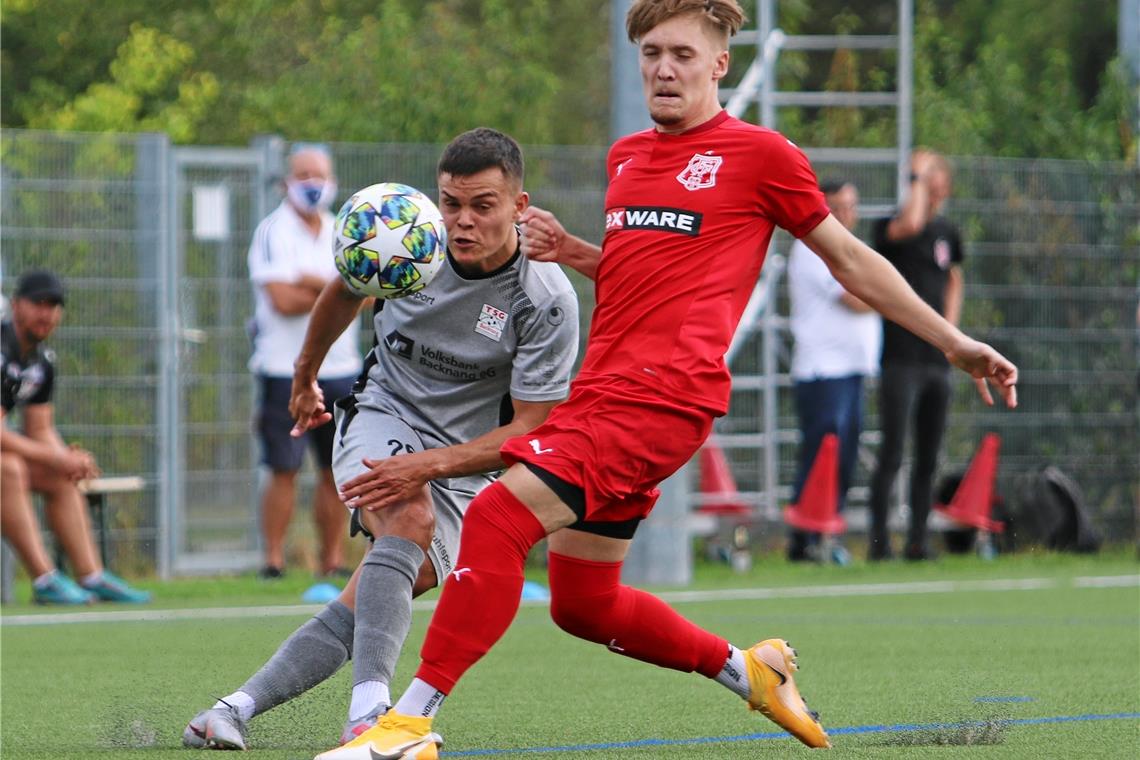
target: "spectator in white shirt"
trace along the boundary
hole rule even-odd
[[[265,563],[261,575],[272,579],[283,575],[285,564],[285,539],[294,508],[296,472],[300,469],[306,444],[312,446],[319,475],[314,496],[313,512],[319,535],[320,574],[348,577],[344,565],[344,545],[347,533],[347,514],[337,494],[331,468],[334,427],[330,422],[295,439],[289,435],[294,423],[288,408],[294,364],[302,346],[313,306],[325,285],[338,276],[332,255],[333,217],[328,209],[337,192],[330,153],[323,145],[299,144],[290,152],[285,200],[258,225],[249,252],[249,269],[256,300],[253,334],[254,349],[249,367],[258,380],[259,398],[256,425],[262,448],[262,462],[271,472],[262,494],[261,516]],[[348,394],[362,366],[355,321],[332,345],[317,375],[327,405]]]
[[[878,371],[882,327],[879,315],[840,285],[822,259],[798,239],[790,250],[787,274],[791,309],[790,323],[794,339],[792,373],[797,412],[801,431],[801,446],[792,502],[798,502],[823,436],[834,432],[839,438],[839,487],[838,508],[842,511],[855,467],[859,437],[862,426],[862,402],[863,378]],[[858,191],[849,180],[825,182],[820,187],[834,216],[850,230],[858,222]],[[790,560],[820,559],[847,562],[848,554],[838,545],[835,558],[815,557],[819,536],[793,529],[786,552]]]

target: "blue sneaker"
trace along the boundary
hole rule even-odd
[[[93,584],[84,586],[85,589],[94,594],[97,600],[113,602],[134,603],[145,603],[151,601],[151,593],[133,588],[120,578],[108,570],[104,569],[99,580]]]
[[[92,604],[96,599],[95,595],[79,586],[75,581],[58,571],[52,571],[47,584],[41,587],[33,586],[33,600],[36,604],[47,605],[81,605]]]

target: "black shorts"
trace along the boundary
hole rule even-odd
[[[524,460],[522,464],[552,490],[578,517],[577,521],[566,527],[570,529],[611,538],[624,539],[632,539],[642,518],[638,517],[621,521],[593,521],[584,519],[586,512],[586,497],[583,489],[542,468]]]
[[[296,472],[301,468],[306,441],[312,448],[316,459],[315,465],[323,470],[331,467],[335,427],[331,421],[296,439],[289,435],[295,423],[288,409],[292,383],[291,378],[277,378],[258,376],[259,398],[256,426],[262,452],[261,463],[275,472]],[[348,377],[317,381],[324,395],[326,407],[330,409],[336,400],[350,393],[355,377]]]

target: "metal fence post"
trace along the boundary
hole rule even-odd
[[[651,514],[639,527],[622,568],[622,577],[625,582],[635,584],[685,586],[691,584],[693,572],[693,553],[690,520],[690,496],[688,482],[688,464],[659,485],[661,495]]]
[[[166,134],[140,134],[135,141],[135,172],[134,183],[137,195],[134,218],[136,263],[138,276],[148,286],[140,289],[139,304],[144,313],[139,320],[148,320],[158,333],[156,364],[161,370],[155,400],[160,411],[156,418],[155,438],[157,445],[151,470],[157,480],[157,501],[154,507],[156,532],[155,559],[157,572],[162,579],[170,576],[170,509],[173,502],[170,493],[171,484],[167,469],[166,432],[161,410],[165,408],[164,396],[167,386],[162,370],[164,365],[165,333],[162,327],[167,282],[164,276],[165,263],[169,257],[168,186],[167,178],[170,142]]]
[[[149,157],[139,166],[157,190],[153,208],[156,212],[157,244],[155,248],[156,269],[157,317],[159,330],[158,357],[159,376],[157,421],[159,496],[157,514],[158,544],[157,570],[160,578],[171,578],[175,552],[182,535],[181,530],[183,492],[180,405],[179,270],[177,240],[177,180],[169,136],[162,134],[144,136],[139,149]]]
[[[779,436],[778,401],[777,330],[775,310],[775,293],[770,291],[765,301],[768,306],[763,315],[761,324],[763,384],[762,396],[764,449],[763,456],[765,517],[776,520],[780,513],[779,484]],[[770,289],[775,287],[779,277],[772,277],[767,280]]]

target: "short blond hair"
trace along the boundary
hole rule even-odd
[[[647,33],[660,24],[677,16],[690,15],[699,17],[709,29],[721,36],[726,46],[729,38],[739,31],[745,20],[744,11],[736,0],[635,0],[627,15],[626,21],[627,33],[630,41],[636,43]]]

